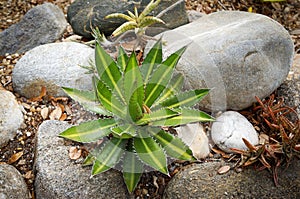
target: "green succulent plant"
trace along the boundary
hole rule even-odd
[[[164,61],[162,57],[162,43],[159,39],[146,56],[140,67],[133,51],[130,58],[120,46],[117,60],[115,61],[109,56],[101,46],[99,41],[96,42],[95,55],[95,62],[97,73],[93,78],[94,91],[83,91],[71,88],[63,88],[66,93],[75,100],[79,101],[86,109],[109,117],[92,121],[88,121],[72,127],[62,132],[59,136],[71,140],[84,143],[96,141],[100,139],[106,140],[101,147],[91,151],[84,164],[93,164],[92,171],[92,176],[108,170],[118,165],[122,165],[124,181],[130,193],[134,190],[146,165],[167,175],[168,175],[167,162],[167,155],[173,158],[183,160],[193,160],[194,158],[192,153],[188,146],[183,143],[179,138],[166,131],[166,127],[182,125],[193,122],[206,121],[213,121],[213,118],[204,112],[191,108],[197,103],[210,91],[207,89],[200,89],[181,92],[183,81],[183,75],[179,74],[173,75],[174,68],[186,48],[184,47],[172,54]]]
[[[139,15],[136,6],[134,9],[134,14],[130,11],[128,11],[128,15],[126,15],[122,13],[116,13],[110,14],[105,17],[106,19],[115,18],[121,18],[126,20],[128,21],[124,23],[115,30],[112,34],[114,37],[119,35],[129,30],[135,30],[136,35],[144,35],[145,33],[145,28],[146,28],[151,25],[157,23],[164,23],[164,21],[157,17],[151,16],[147,16],[153,9],[157,7],[161,0],[151,0],[144,10],[143,10]]]

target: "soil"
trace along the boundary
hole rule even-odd
[[[31,192],[32,198],[34,198],[34,176],[33,167],[34,157],[35,135],[40,124],[47,119],[55,119],[67,121],[73,124],[95,116],[83,111],[77,103],[66,98],[52,98],[41,91],[41,95],[34,99],[27,99],[13,91],[11,74],[15,63],[23,56],[18,54],[8,54],[1,58],[0,67],[0,90],[1,87],[14,93],[18,101],[22,106],[25,120],[24,125],[17,131],[17,136],[6,145],[0,149],[0,163],[9,163],[18,169],[23,176]],[[186,8],[196,10],[207,14],[222,10],[233,10],[250,11],[266,15],[274,19],[283,25],[289,32],[295,43],[295,52],[300,54],[300,4],[299,0],[288,0],[284,2],[278,3],[263,2],[259,0],[230,0],[186,0]],[[67,8],[74,0],[9,0],[0,0],[0,32],[6,29],[13,24],[18,22],[29,9],[45,2],[50,2],[59,6],[66,14]],[[150,172],[144,174],[134,194],[136,198],[161,198],[165,187],[170,178],[157,172]],[[189,162],[174,162],[169,166],[171,176],[175,175],[183,166],[189,164]],[[70,37],[76,37],[69,26],[59,42]],[[219,155],[212,152],[211,157],[204,161],[210,161],[210,158],[214,158]]]

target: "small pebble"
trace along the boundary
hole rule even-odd
[[[230,166],[227,165],[222,167],[218,170],[218,174],[223,174],[227,173],[230,169]]]
[[[31,112],[35,112],[36,111],[35,107],[31,107],[30,110]]]
[[[29,110],[31,107],[29,104],[23,103],[21,104],[24,108]]]
[[[29,137],[33,134],[30,132],[26,132],[26,136]]]
[[[148,190],[143,188],[142,190],[142,194],[145,195],[149,194],[148,193]]]

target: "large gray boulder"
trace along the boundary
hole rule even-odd
[[[143,10],[150,1],[151,0],[139,0],[135,1],[127,0],[120,1],[121,0],[77,0],[69,6],[67,16],[68,21],[71,25],[75,33],[91,39],[91,27],[98,27],[100,31],[107,35],[109,35],[119,26],[124,22],[124,20],[116,19],[104,19],[105,16],[112,13],[122,13],[127,14],[127,10],[133,11],[135,5],[137,7],[140,13]],[[185,4],[184,0],[162,0],[158,7],[150,14],[155,16],[165,9],[169,8],[169,10],[163,14],[160,18],[165,21],[166,25],[162,26],[165,29],[169,29],[177,27],[184,24],[188,23],[188,18],[185,9]]]
[[[14,90],[20,94],[28,98],[39,96],[42,86],[45,86],[49,95],[56,96],[67,96],[61,88],[62,86],[86,90],[91,90],[93,89],[92,85],[91,74],[86,74],[87,70],[79,66],[81,65],[88,66],[90,59],[94,60],[94,50],[91,48],[83,44],[72,42],[62,42],[58,43],[46,44],[35,48],[27,52],[17,63],[12,74]]]
[[[31,198],[29,191],[25,182],[22,176],[16,168],[10,165],[6,164],[0,164],[0,199],[27,199]]]
[[[200,164],[194,164],[188,167],[184,168],[175,175],[168,184],[164,193],[164,199],[170,199],[193,198],[197,199],[216,198],[300,198],[300,161],[296,159],[288,167],[282,166],[278,170],[279,185],[275,187],[272,174],[266,169],[262,171],[258,171],[252,168],[246,169],[239,173],[232,170],[222,175],[217,172],[226,163],[218,162],[208,162]],[[234,166],[231,163],[230,166]]]
[[[95,176],[91,179],[91,167],[84,167],[79,163],[71,162],[67,153],[70,146],[64,146],[64,139],[58,137],[59,133],[71,126],[67,123],[58,121],[50,120],[42,123],[39,128],[37,135],[37,140],[35,166],[36,173],[35,184],[36,199],[49,199],[58,198],[62,199],[85,198],[93,199],[106,198],[127,198],[127,190],[121,174],[114,170],[110,170]]]
[[[187,89],[196,89],[205,87],[212,88],[209,96],[201,102],[202,108],[214,110],[224,110],[228,109],[239,110],[246,108],[256,101],[254,97],[264,98],[274,91],[286,78],[292,63],[294,50],[293,42],[288,32],[277,22],[265,16],[252,13],[236,11],[225,11],[206,15],[191,23],[169,31],[162,33],[163,39],[168,44],[163,47],[165,55],[169,55],[185,45],[188,45],[187,49],[180,60],[178,65],[176,71],[183,74],[186,78],[184,88]]]
[[[25,15],[20,22],[11,26],[7,29],[0,33],[0,55],[7,53],[13,54],[14,53],[22,53],[27,51],[37,46],[44,44],[53,42],[60,38],[67,25],[67,22],[62,11],[58,7],[53,4],[49,3],[45,3],[45,4],[37,6],[29,10]]]
[[[0,147],[6,144],[9,140],[14,138],[15,137],[17,133],[17,129],[20,128],[20,127],[23,122],[23,115],[19,105],[15,97],[11,92],[4,90],[0,88]]]

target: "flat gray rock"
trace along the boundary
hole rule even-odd
[[[84,167],[79,163],[75,163],[70,160],[68,154],[69,147],[64,145],[64,139],[58,137],[58,134],[70,126],[67,122],[53,121],[46,121],[41,124],[38,131],[37,140],[35,166],[36,174],[35,184],[36,198],[39,199],[50,199],[57,198],[61,199],[86,198],[92,199],[107,198],[127,198],[127,190],[121,174],[113,169],[90,178],[91,174],[91,167]]]
[[[6,144],[9,140],[14,138],[16,135],[17,131],[20,127],[23,122],[23,115],[19,105],[15,97],[11,92],[4,90],[0,89],[0,147]]]
[[[27,51],[37,46],[44,44],[53,42],[60,38],[67,25],[67,22],[62,11],[58,7],[50,3],[46,3],[35,7],[29,10],[21,20],[20,22],[11,26],[7,29],[0,33],[0,55],[4,55],[6,53],[22,53]]]
[[[60,87],[68,87],[86,90],[93,90],[92,83],[91,74],[86,74],[87,70],[79,66],[81,65],[88,66],[90,59],[94,60],[94,49],[91,48],[83,44],[72,42],[62,42],[58,43],[46,44],[35,48],[27,52],[17,63],[13,71],[12,77],[13,79],[13,85],[16,92],[28,98],[39,96],[42,86],[45,86],[49,95],[56,96],[67,96]]]
[[[184,89],[197,89],[205,87],[212,88],[209,96],[201,102],[201,107],[215,111],[232,109],[239,110],[249,107],[254,102],[256,102],[255,97],[264,98],[273,92],[286,78],[292,64],[294,49],[293,42],[288,32],[280,24],[268,17],[258,14],[236,11],[224,11],[206,15],[191,23],[166,32],[162,33],[163,39],[168,44],[162,48],[167,56],[184,46],[188,45],[187,49],[180,60],[176,68],[176,71],[183,74],[186,79]]]
[[[22,176],[16,168],[10,165],[6,164],[0,164],[0,199],[27,199],[31,198],[30,195],[29,191],[25,182]]]
[[[259,139],[258,134],[251,123],[244,116],[237,112],[233,111],[226,111],[216,118],[216,121],[212,122],[211,133],[211,137],[214,143],[221,149],[226,152],[230,153],[233,151],[229,148],[234,148],[242,150],[248,150],[247,146],[243,142],[242,138],[244,138],[248,141],[253,145],[259,144]]]
[[[185,168],[177,173],[168,184],[164,193],[164,199],[170,199],[193,198],[197,199],[216,198],[258,198],[262,199],[273,198],[300,198],[300,161],[296,159],[287,169],[284,165],[278,170],[279,186],[274,185],[272,174],[268,171],[266,169],[262,171],[257,171],[252,168],[246,169],[239,173],[232,170],[220,176],[216,171],[226,164],[217,162],[210,162],[199,164],[195,164]]]
[[[143,10],[150,1],[151,0],[138,0],[134,1],[124,0],[88,0],[90,1],[82,0],[77,0],[69,6],[67,16],[68,21],[71,25],[75,33],[83,36],[89,38],[91,37],[91,27],[98,27],[101,32],[107,35],[109,35],[118,27],[124,22],[124,20],[116,19],[104,19],[105,16],[112,13],[122,13],[127,14],[127,10],[132,11],[134,10],[134,6],[137,6],[139,13]],[[166,25],[160,26],[165,29],[169,29],[177,27],[184,24],[188,23],[188,18],[185,9],[185,4],[184,0],[162,0],[159,5],[151,14],[155,16],[164,10],[170,8],[168,11],[163,14],[160,18],[165,21]]]

